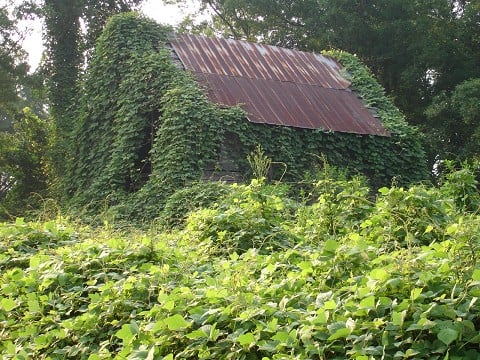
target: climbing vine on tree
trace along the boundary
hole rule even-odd
[[[427,175],[423,154],[415,130],[406,124],[401,114],[384,96],[381,88],[362,64],[353,56],[343,53],[330,53],[344,63],[356,90],[365,97],[368,105],[375,108],[389,130],[393,133],[392,137],[366,136],[249,123],[240,108],[222,109],[209,101],[203,88],[197,85],[192,75],[185,71],[175,62],[172,50],[168,47],[170,30],[133,12],[113,17],[100,37],[85,78],[84,88],[73,137],[72,156],[65,188],[78,206],[90,205],[95,209],[106,204],[117,214],[138,218],[154,218],[162,208],[169,196],[179,189],[206,176],[205,168],[222,173],[221,156],[231,158],[240,174],[249,177],[247,156],[259,144],[273,161],[273,179],[283,178],[293,181],[300,180],[306,171],[323,161],[320,155],[324,154],[332,164],[348,168],[353,172],[361,172],[367,175],[374,186],[389,184],[394,176],[401,185],[425,179]],[[233,137],[238,146],[236,151],[228,150],[226,136]]]

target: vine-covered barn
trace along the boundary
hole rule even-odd
[[[350,81],[346,79],[343,67],[333,58],[329,56],[244,41],[182,34],[176,34],[171,37],[169,43],[180,66],[193,74],[196,81],[205,88],[209,99],[214,103],[224,106],[238,106],[245,111],[245,117],[250,123],[332,132],[346,133],[360,135],[390,136],[373,108],[368,108],[357,92],[353,91]],[[241,161],[237,159],[232,163],[234,152],[227,156],[223,156],[214,168],[206,169],[206,177],[240,181],[245,171],[240,165]],[[227,131],[223,149],[224,153],[233,147],[238,150],[241,145],[235,135]],[[273,137],[268,141],[276,142]],[[295,147],[299,144],[290,144]]]
[[[274,163],[272,177],[299,180],[325,157],[333,164],[363,173],[376,185],[387,184],[395,177],[400,184],[424,179],[427,173],[422,149],[415,130],[406,123],[403,116],[383,94],[383,90],[356,57],[342,52],[317,54],[241,41],[171,33],[169,29],[131,12],[113,17],[100,37],[87,71],[74,134],[75,143],[69,187],[79,202],[103,201],[106,197],[114,202],[132,201],[142,210],[146,203],[161,203],[177,189],[200,179],[248,180],[250,169],[246,158],[259,144]]]

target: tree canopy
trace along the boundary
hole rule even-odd
[[[16,19],[11,15],[7,6],[4,5],[0,7],[0,130],[12,130],[12,114],[18,109],[19,95],[18,93],[19,85],[23,83],[27,70],[27,65],[25,61],[25,53],[15,37],[17,35],[16,30]]]

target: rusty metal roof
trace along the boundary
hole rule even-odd
[[[350,83],[340,75],[341,65],[331,58],[322,55],[236,40],[210,38],[199,36],[177,34],[171,42],[172,47],[185,67],[192,72],[198,81],[207,88],[208,95],[213,102],[229,106],[240,105],[246,112],[250,122],[361,134],[389,136],[379,119],[375,118],[358,97],[350,88]]]

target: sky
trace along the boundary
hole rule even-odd
[[[180,7],[173,5],[164,5],[162,0],[144,0],[141,10],[142,13],[158,22],[171,25],[176,25],[186,16],[194,12],[195,10],[194,1],[185,0],[185,6]],[[31,22],[24,22],[24,26],[30,28],[29,34],[23,42],[23,47],[28,53],[28,61],[30,65],[31,71],[34,71],[41,59],[43,49],[42,42],[42,25],[39,21]]]

